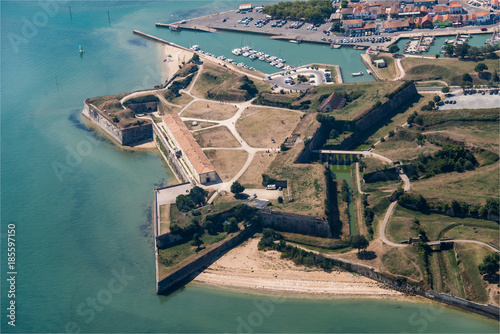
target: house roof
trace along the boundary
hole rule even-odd
[[[331,95],[322,102],[319,108],[320,110],[324,108],[325,106],[329,105],[334,109],[342,108],[345,103],[345,98],[342,97],[342,96],[335,92],[334,91]]]
[[[352,14],[354,9],[350,7],[348,8],[342,8],[340,12],[342,12],[340,13],[344,15],[347,14]]]
[[[485,16],[489,16],[490,14],[491,13],[487,10],[482,10],[484,11],[478,11],[475,13],[476,17]]]
[[[438,5],[436,6],[434,6],[433,11],[436,13],[444,12],[448,12],[449,11],[449,7],[448,6]]]
[[[363,20],[361,19],[354,19],[352,20],[344,20],[344,26],[349,25],[353,25],[362,24],[363,22]]]
[[[497,0],[491,0],[491,4],[499,4],[499,1]]]
[[[457,1],[452,1],[449,3],[449,7],[451,8],[458,7],[463,7],[463,4],[461,2]],[[492,0],[494,1],[496,1],[494,0]],[[497,1],[499,0],[496,0]]]
[[[395,21],[385,22],[383,26],[385,30],[386,29],[401,28],[405,27],[409,27],[409,21],[407,20],[403,21]]]
[[[199,175],[211,172],[215,172],[215,169],[184,123],[177,114],[171,114],[163,116],[164,121],[174,136],[180,147],[198,174]]]

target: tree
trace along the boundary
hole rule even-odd
[[[436,95],[433,97],[433,101],[436,103],[437,103],[441,101],[441,99],[439,95]]]
[[[467,55],[468,57],[470,46],[466,43],[462,43],[464,44],[458,44],[454,49],[454,53],[460,58],[465,58]]]
[[[235,181],[231,186],[230,190],[236,197],[240,194],[245,190],[245,187],[241,185],[238,181]]]
[[[400,51],[400,49],[398,45],[396,44],[392,44],[391,46],[390,44],[389,51],[391,53],[396,53]]]
[[[329,138],[332,139],[336,139],[339,135],[339,134],[335,129],[331,129],[333,130],[330,132]]]
[[[301,82],[307,82],[308,80],[308,78],[304,75],[299,74],[297,77],[298,81]]]
[[[224,231],[228,233],[232,233],[237,231],[239,230],[238,223],[235,217],[230,217],[227,221],[227,222],[224,226]]]
[[[347,8],[348,6],[348,1],[344,0],[341,2],[341,8]]]
[[[478,267],[479,271],[481,275],[488,275],[492,276],[496,274],[500,269],[499,262],[500,260],[499,253],[493,253],[495,254],[488,255],[483,259],[483,263],[481,263]]]
[[[330,31],[335,32],[342,32],[342,22],[339,20],[332,22],[332,28],[331,26]]]
[[[179,210],[183,212],[187,212],[195,208],[197,206],[196,205],[193,201],[190,196],[184,195],[180,194],[182,195],[177,196],[176,201],[176,205]]]
[[[480,72],[487,70],[488,70],[488,66],[485,64],[481,62],[479,63],[475,66],[474,70],[479,73]]]
[[[194,63],[198,63],[200,60],[200,58],[198,54],[196,53],[195,52],[190,62]]]
[[[281,204],[282,202],[283,204],[283,197],[281,196],[279,196],[277,200],[279,201],[277,202]]]
[[[449,93],[450,89],[448,86],[444,86],[446,87],[443,87],[441,91],[443,91],[441,92],[446,94]]]
[[[434,108],[435,104],[435,102],[433,101],[429,101],[428,104],[431,108]]]
[[[196,205],[201,205],[205,203],[205,198],[208,194],[208,192],[202,188],[198,186],[194,186],[190,191],[189,196]]]
[[[366,250],[366,249],[369,245],[369,241],[367,240],[365,236],[361,235],[357,234],[359,235],[352,236],[349,238],[349,242],[351,246],[351,247],[359,249],[358,250],[358,254],[361,249]]]
[[[448,57],[452,57],[454,53],[454,48],[453,44],[447,44],[444,48],[445,53]]]
[[[438,58],[440,58],[440,54],[436,54],[435,56],[436,60]]]
[[[203,239],[202,241],[199,234],[195,234],[191,243],[192,246],[196,246],[197,247],[196,251],[198,251],[199,250],[201,245],[204,244]]]
[[[494,71],[492,79],[494,83],[495,82],[499,82],[500,79],[496,71],[495,73]]]
[[[464,73],[462,77],[462,80],[465,82],[472,82],[472,76],[471,78],[470,74],[466,73]]]
[[[388,134],[388,136],[389,138],[394,136],[394,131],[392,130],[390,130]]]

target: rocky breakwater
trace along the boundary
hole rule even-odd
[[[151,121],[145,120],[125,123],[124,125],[114,123],[112,118],[87,100],[84,101],[84,107],[81,113],[121,145],[126,146],[132,146],[142,142],[153,140],[153,133]]]

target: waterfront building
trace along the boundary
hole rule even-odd
[[[363,20],[361,19],[355,19],[353,20],[346,20],[343,22],[343,26],[345,31],[348,31],[354,28],[359,28],[363,27]]]
[[[384,22],[383,29],[384,32],[393,32],[397,31],[406,30],[410,29],[410,21],[408,20],[404,20],[406,21],[396,21]]]
[[[461,2],[457,1],[451,1],[449,4],[449,10],[451,14],[460,14],[464,12],[463,5]],[[497,1],[499,0],[495,0]]]
[[[490,21],[491,17],[490,16],[490,12],[487,10],[481,10],[483,11],[478,11],[475,13],[476,17],[478,23],[485,23],[489,21]]]

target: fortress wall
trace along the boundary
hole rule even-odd
[[[183,284],[198,272],[201,272],[209,266],[219,258],[226,252],[239,244],[249,237],[254,232],[254,228],[248,226],[248,228],[229,236],[223,243],[216,247],[207,251],[206,249],[199,252],[199,257],[170,274],[166,277],[157,281],[157,294],[167,294]]]
[[[151,123],[133,126],[122,129],[107,119],[102,115],[97,107],[85,101],[82,114],[89,119],[121,145],[130,146],[145,141],[153,139],[153,132]]]
[[[390,113],[397,108],[401,107],[404,103],[412,98],[419,93],[417,91],[414,82],[383,104],[377,108],[371,111],[356,122],[356,130],[354,134],[356,138],[362,137],[362,133],[380,121]]]
[[[261,219],[263,226],[270,227],[279,231],[288,232],[326,238],[331,238],[332,236],[329,224],[327,220],[323,220],[313,217],[296,214],[288,213],[265,209],[261,209],[257,213]]]

